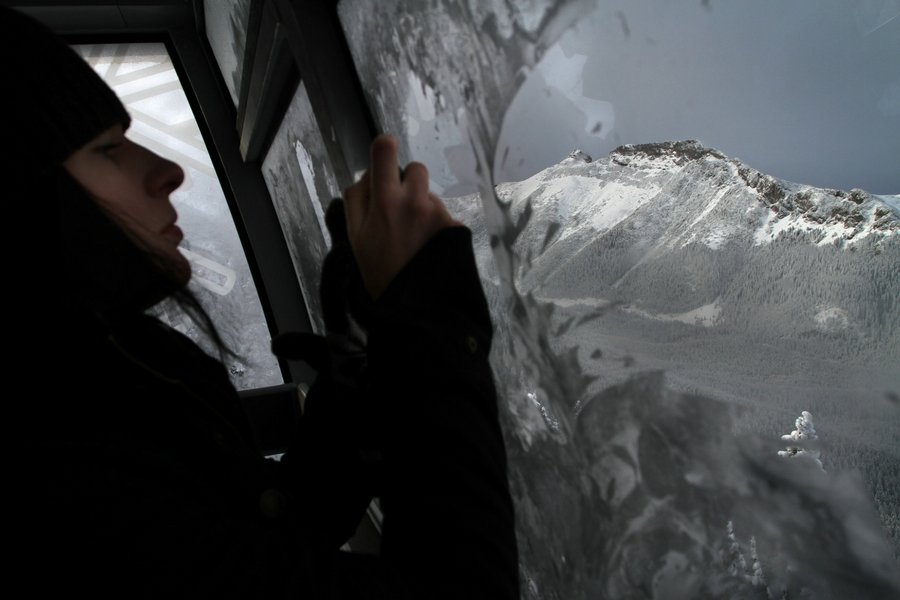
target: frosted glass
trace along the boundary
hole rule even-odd
[[[185,172],[184,183],[171,197],[179,215],[178,224],[186,235],[180,249],[191,263],[193,274],[190,284],[205,307],[226,343],[241,358],[225,359],[232,381],[239,390],[282,384],[283,380],[277,361],[270,352],[270,337],[256,288],[225,197],[195,119],[164,44],[140,44],[79,45],[74,47],[119,95],[132,117],[132,124],[126,135],[134,141],[179,164]],[[170,306],[164,304],[157,307],[162,319],[177,329],[193,338],[210,351],[209,345],[191,321]]]
[[[207,37],[217,62],[234,103],[238,106],[242,78],[244,53],[251,0],[204,0],[204,14]]]
[[[263,162],[262,171],[276,209],[314,329],[318,332],[324,332],[321,304],[318,291],[322,263],[331,243],[324,221],[324,214],[331,199],[341,195],[319,128],[315,121],[305,86],[301,81]]]
[[[477,261],[497,329],[492,353],[518,517],[523,598],[714,597],[850,596],[873,597],[900,590],[896,566],[900,553],[898,432],[900,428],[900,277],[900,172],[888,162],[900,154],[895,85],[900,22],[894,2],[850,4],[806,2],[743,5],[702,2],[436,0],[428,2],[341,0],[338,11],[365,94],[380,128],[399,137],[402,159],[423,161],[452,213],[474,230]],[[807,410],[821,440],[797,442],[790,429]],[[762,149],[773,174],[734,157]],[[821,174],[837,177],[853,170],[842,191],[814,182]],[[779,174],[822,162],[801,185]],[[734,152],[690,141],[699,137],[734,143]],[[870,580],[852,582],[841,573],[850,564]],[[862,471],[864,484],[847,472]]]

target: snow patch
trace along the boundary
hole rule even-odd
[[[723,229],[712,232],[705,237],[701,242],[711,249],[716,250],[720,248],[733,232],[733,229],[729,228],[727,229]]]
[[[579,298],[575,299],[565,298],[536,297],[536,300],[543,302],[549,302],[561,308],[581,307],[596,308],[606,308],[612,305],[610,301],[600,298]]]
[[[531,198],[533,203],[553,203],[558,221],[568,225],[587,223],[597,232],[601,233],[614,227],[660,192],[661,186],[644,182],[640,185],[629,185],[615,181],[603,183],[594,177],[575,175],[549,177],[549,172],[545,171],[520,183],[498,185],[498,194],[503,200]],[[559,239],[564,239],[577,232],[580,228],[569,226],[565,230]]]
[[[612,182],[598,189],[595,182],[593,192],[587,201],[591,213],[591,226],[598,232],[607,231],[622,221],[659,192],[660,188],[656,186],[649,186],[645,188],[628,186],[616,182]]]
[[[681,322],[686,324],[707,327],[713,327],[718,321],[722,310],[718,299],[713,302],[686,312],[674,314],[656,313],[652,313],[632,307],[624,307],[624,311],[646,318],[660,321]]]
[[[842,330],[847,329],[849,322],[849,316],[845,310],[837,307],[831,307],[819,311],[814,317],[814,319],[819,329],[827,331]]]

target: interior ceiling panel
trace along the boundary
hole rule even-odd
[[[138,33],[195,27],[195,18],[192,0],[97,0],[63,4],[58,1],[38,0],[16,0],[5,4],[31,15],[61,34],[124,33]]]

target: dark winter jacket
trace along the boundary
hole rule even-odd
[[[179,333],[144,315],[111,325],[73,316],[53,353],[64,379],[27,401],[25,465],[34,499],[25,519],[30,541],[24,553],[35,588],[95,597],[396,598],[518,598],[517,556],[503,442],[497,419],[497,401],[488,359],[492,327],[472,255],[471,234],[465,227],[443,230],[406,266],[375,305],[369,330],[367,382],[358,401],[369,404],[363,415],[353,414],[332,397],[333,382],[322,372],[307,400],[320,408],[302,419],[291,447],[281,464],[262,458],[224,367]],[[380,559],[339,552],[376,491],[380,496],[385,517]],[[355,445],[352,430],[367,429],[379,455],[377,470]]]

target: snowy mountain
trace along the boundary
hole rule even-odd
[[[491,248],[477,196],[446,200],[450,211],[473,229],[479,265],[497,325],[492,363],[509,411],[504,415],[511,465],[511,482],[524,540],[522,569],[536,598],[540,585],[556,590],[556,597],[890,597],[897,585],[895,569],[882,543],[840,544],[829,545],[832,533],[857,519],[852,510],[869,511],[872,498],[879,517],[865,516],[874,537],[885,531],[900,559],[900,529],[896,521],[900,370],[900,197],[821,189],[781,181],[693,141],[623,146],[596,160],[579,151],[525,181],[497,185],[497,196],[509,204],[521,266],[517,282],[520,294],[532,293],[551,318],[532,330],[500,299]],[[781,462],[764,467],[755,461],[777,454],[782,426],[804,410],[816,415],[823,437],[821,459],[828,474],[797,472],[797,476],[824,477],[810,496],[785,483]],[[556,356],[536,377],[513,351],[512,335],[535,335],[544,331]],[[745,570],[753,589],[730,580],[727,554],[742,553],[731,532],[732,518],[750,560]],[[889,590],[844,582],[845,573],[858,573],[863,566],[894,582]],[[557,415],[570,415],[573,442],[560,444],[545,435]],[[594,378],[572,403],[554,382],[582,382],[584,374]],[[800,532],[796,523],[811,524],[806,506],[822,506],[831,503],[823,522]],[[740,450],[728,440],[738,432],[760,436],[757,450]],[[649,592],[633,594],[638,581]],[[862,473],[862,485],[846,471]]]
[[[622,302],[624,310],[644,318],[741,331],[768,338],[801,337],[815,334],[844,336],[851,347],[897,356],[900,337],[900,278],[900,196],[874,196],[862,190],[826,190],[779,180],[693,141],[622,146],[598,161],[578,151],[525,181],[497,185],[497,196],[512,203],[514,219],[530,204],[532,216],[515,246],[520,256],[529,257],[532,265],[521,274],[520,287],[558,302]]]

